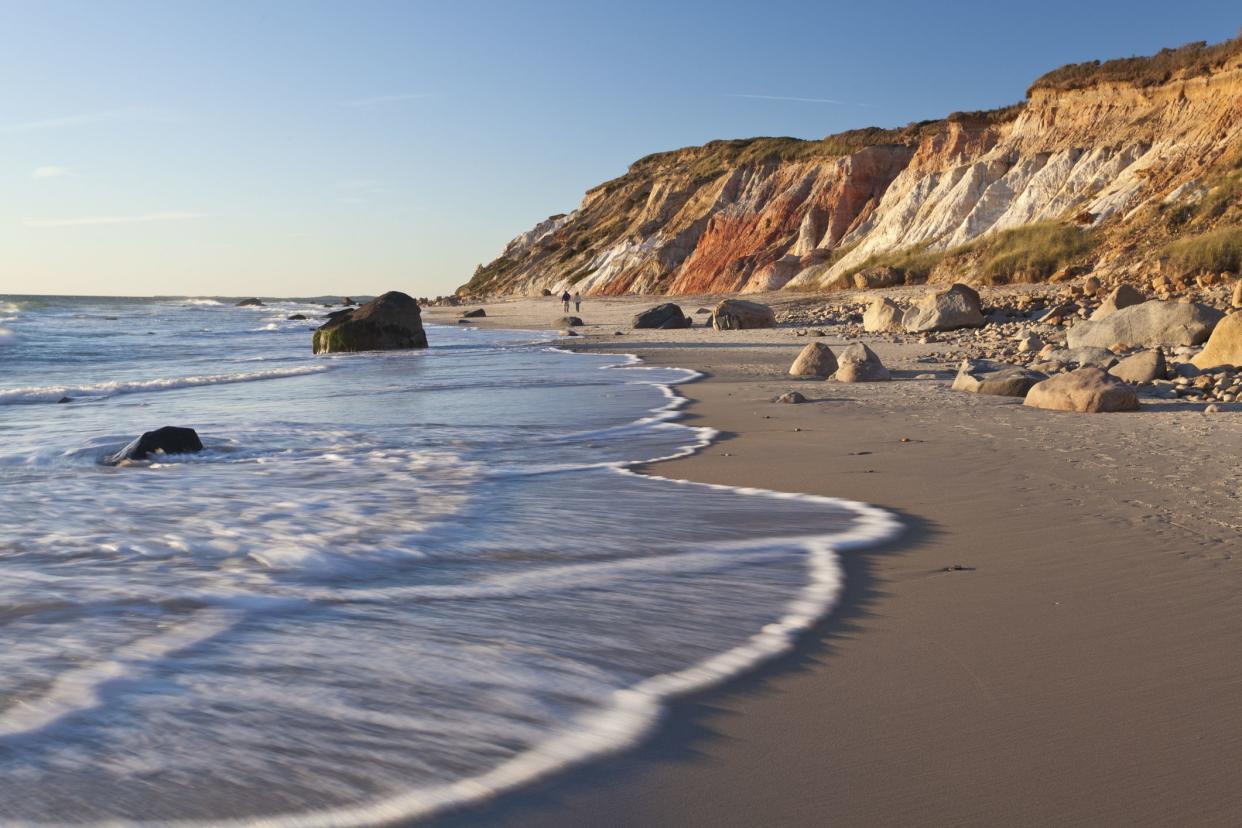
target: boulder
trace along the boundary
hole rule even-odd
[[[1242,368],[1242,312],[1234,312],[1223,319],[1213,331],[1204,350],[1191,360],[1192,364],[1199,369],[1208,369],[1226,365]]]
[[[1034,385],[1025,398],[1024,405],[1042,409],[1093,413],[1135,411],[1139,409],[1139,400],[1133,388],[1097,367],[1085,367],[1047,379]]]
[[[952,386],[953,390],[982,394],[1024,398],[1033,385],[1046,379],[1046,375],[1023,367],[984,359],[966,359],[962,363]]]
[[[463,319],[481,318],[486,317],[486,313],[484,309],[480,308],[475,310],[467,311],[462,314]]]
[[[340,303],[345,306],[352,306],[356,304],[352,298],[348,297],[343,297]]]
[[[1043,356],[1047,361],[1065,364],[1072,364],[1081,367],[1097,367],[1106,369],[1117,363],[1118,359],[1114,353],[1106,348],[1090,347],[1081,346],[1073,348],[1055,349]]]
[[[1205,342],[1223,313],[1203,304],[1152,300],[1120,309],[1100,320],[1080,321],[1067,331],[1067,340],[1069,347],[1089,346],[1103,348],[1119,345],[1125,348],[1148,348],[1197,345]]]
[[[1162,350],[1158,348],[1140,352],[1120,360],[1117,364],[1108,369],[1109,374],[1127,382],[1138,384],[1145,384],[1150,383],[1157,379],[1165,379],[1167,375],[1167,363]]]
[[[804,395],[796,391],[791,391],[780,395],[774,399],[774,402],[786,404],[799,404],[807,401]]]
[[[552,290],[545,288],[541,292],[541,296],[545,297],[549,297],[553,295]]]
[[[945,290],[928,294],[906,312],[903,318],[903,326],[907,332],[920,333],[983,326],[985,322],[979,294],[968,286],[958,283]]]
[[[693,321],[685,315],[680,307],[674,303],[665,303],[660,305],[647,309],[635,315],[632,320],[632,327],[636,329],[663,329],[686,328],[691,327]]]
[[[813,342],[804,347],[789,369],[789,374],[793,376],[806,376],[826,378],[836,372],[838,365],[835,355],[829,346],[823,343]]]
[[[863,316],[863,329],[867,332],[900,332],[903,328],[903,320],[904,312],[896,302],[886,297],[877,297],[871,302]]]
[[[775,315],[771,308],[763,304],[735,299],[725,299],[716,305],[711,318],[713,327],[717,330],[734,330],[768,328],[775,326]]]
[[[240,301],[235,305],[238,307],[261,307],[265,305],[259,298],[248,298]]]
[[[574,316],[564,316],[553,321],[552,325],[555,327],[566,328],[578,327],[585,324],[581,318]]]
[[[303,321],[307,319],[307,316],[300,314],[293,314],[287,317],[287,321]]]
[[[1038,353],[1044,348],[1046,343],[1038,335],[1033,332],[1029,332],[1018,337],[1016,341],[1018,342],[1016,350],[1020,353]]]
[[[417,302],[406,294],[392,290],[364,305],[330,314],[328,321],[314,332],[312,345],[314,353],[348,352],[426,348],[428,343],[421,321],[421,315]]]
[[[863,343],[853,343],[844,350],[838,358],[838,368],[834,375],[837,381],[850,383],[880,381],[886,381],[891,379],[890,373],[873,351]]]
[[[116,465],[128,461],[144,460],[154,454],[176,454],[195,453],[203,450],[203,444],[193,428],[166,426],[155,430],[144,433],[118,452],[106,458],[104,462],[109,465]]]
[[[871,289],[897,286],[905,284],[905,276],[903,272],[890,266],[874,266],[865,268],[854,274],[853,279],[854,287],[858,289]]]
[[[1095,321],[1106,318],[1121,309],[1143,303],[1147,299],[1142,293],[1132,286],[1124,284],[1114,289],[1104,300],[1100,306],[1092,313],[1090,320]]]

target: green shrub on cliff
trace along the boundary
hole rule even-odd
[[[1140,56],[1103,61],[1098,60],[1066,65],[1047,73],[1035,81],[1028,91],[1028,96],[1035,91],[1045,89],[1065,91],[1086,88],[1103,83],[1126,83],[1141,87],[1163,84],[1176,76],[1187,77],[1206,75],[1242,55],[1242,37],[1209,46],[1205,41],[1193,42],[1175,49],[1167,48],[1151,56]]]

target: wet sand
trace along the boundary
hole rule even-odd
[[[628,317],[654,300],[624,299],[588,301],[580,314],[590,325],[567,346],[637,353],[650,363],[696,368],[707,376],[679,389],[689,399],[687,421],[720,429],[721,440],[701,454],[652,467],[663,476],[859,499],[894,510],[910,528],[897,543],[843,556],[847,587],[840,605],[791,655],[714,691],[675,703],[661,730],[639,747],[473,809],[442,817],[438,825],[691,825],[1233,825],[1242,813],[1235,769],[1242,758],[1242,572],[1235,558],[1242,550],[1242,413],[1202,414],[1202,405],[1160,402],[1137,414],[1079,415],[1025,409],[1015,400],[951,392],[949,367],[918,363],[927,346],[869,341],[896,375],[893,383],[850,385],[785,377],[788,365],[807,341],[786,328],[755,332],[673,331],[628,332]],[[558,302],[529,300],[488,306],[488,326],[545,328],[562,313]],[[770,398],[796,388],[811,400],[804,405],[775,405]],[[433,309],[428,321],[452,321],[459,309]],[[688,313],[709,299],[679,300]],[[836,349],[843,341],[827,328],[826,342]],[[913,377],[939,368],[937,380]]]

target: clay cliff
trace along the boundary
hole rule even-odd
[[[1198,42],[1149,57],[1071,65],[1049,73],[1032,84],[1023,103],[990,112],[962,113],[897,129],[861,129],[812,142],[780,137],[718,142],[644,157],[620,177],[589,190],[577,210],[550,218],[515,239],[458,292],[464,295],[532,294],[569,287],[588,294],[655,293],[681,294],[782,289],[819,290],[965,278],[980,282],[1037,281],[1063,273],[1242,270],[1242,78],[1242,38],[1211,46]]]

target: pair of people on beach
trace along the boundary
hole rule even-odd
[[[570,310],[570,303],[573,302],[575,312],[580,312],[582,298],[580,292],[576,292],[571,296],[569,292],[565,291],[561,297],[563,303],[564,311],[567,312]]]

